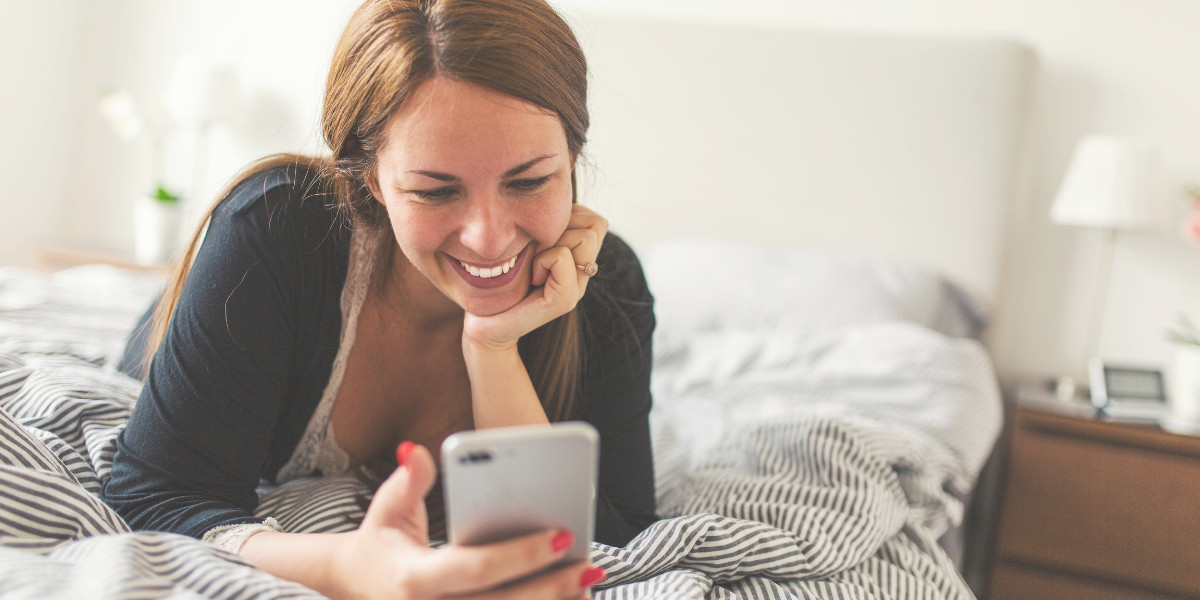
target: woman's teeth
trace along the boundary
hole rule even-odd
[[[482,278],[488,278],[495,277],[508,272],[515,264],[518,256],[514,256],[513,258],[499,266],[491,268],[484,268],[482,269],[464,262],[460,261],[462,267],[472,275]]]

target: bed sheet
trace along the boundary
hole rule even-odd
[[[165,285],[165,275],[138,272],[105,265],[86,265],[48,274],[17,267],[0,268],[0,352],[72,355],[100,366],[116,368],[124,351],[126,341],[137,320]]]
[[[971,598],[971,593],[935,539],[961,517],[962,506],[953,491],[969,487],[999,426],[999,401],[987,356],[976,341],[953,338],[912,323],[883,322],[807,336],[773,331],[732,330],[696,335],[655,358],[653,427],[661,520],[624,548],[593,545],[593,560],[610,572],[596,598]],[[61,347],[53,353],[21,352],[0,355],[0,596],[67,598],[187,597],[240,598],[314,597],[314,592],[254,570],[234,556],[180,535],[131,532],[93,495],[106,476],[117,436],[136,398],[140,383],[115,371],[110,361],[97,359],[92,341],[82,358]],[[335,531],[353,528],[360,484],[345,477],[295,481],[265,493],[256,514],[275,517],[289,531]],[[9,334],[3,344],[24,343]],[[141,308],[126,311],[132,322]]]

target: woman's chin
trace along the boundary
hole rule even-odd
[[[479,317],[493,316],[504,312],[516,306],[524,298],[524,294],[518,294],[514,292],[489,297],[475,298],[465,298],[459,303],[465,311]]]

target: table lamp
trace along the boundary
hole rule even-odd
[[[1118,230],[1151,230],[1159,227],[1160,219],[1155,210],[1153,194],[1156,172],[1156,156],[1152,148],[1143,142],[1124,138],[1094,135],[1083,138],[1079,143],[1050,211],[1050,220],[1056,224],[1096,228],[1102,231],[1102,244],[1097,261],[1095,283],[1084,351],[1085,363],[1096,355],[1108,288],[1115,238]]]

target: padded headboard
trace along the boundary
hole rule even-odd
[[[997,300],[1023,130],[1036,66],[1034,52],[1018,42],[1004,40],[907,37],[650,20],[589,14],[574,21],[590,63],[592,127],[587,152],[593,167],[582,171],[583,201],[609,218],[612,229],[636,246],[672,239],[724,239],[831,252],[899,258],[939,270],[991,307]]]

